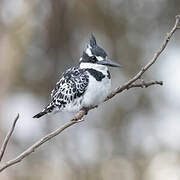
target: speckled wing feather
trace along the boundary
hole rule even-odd
[[[71,104],[84,94],[87,88],[89,81],[89,77],[86,71],[77,67],[73,67],[69,69],[64,73],[63,74],[61,78],[57,83],[54,89],[52,90],[51,95],[51,101],[49,105],[41,112],[34,116],[34,118],[38,118],[48,113],[53,111],[55,108],[59,110],[61,110],[65,109],[68,104]]]
[[[52,105],[53,104],[54,104],[58,106],[60,108],[59,106],[61,106],[65,107],[65,104],[71,103],[73,101],[77,98],[81,96],[86,90],[89,80],[87,73],[85,70],[81,69],[78,67],[74,67],[69,69],[63,74],[63,75],[59,82],[57,82],[56,86],[53,90],[51,94]]]

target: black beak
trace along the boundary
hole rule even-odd
[[[97,64],[99,64],[113,67],[122,67],[120,64],[116,63],[111,60],[107,58],[101,61],[98,61]]]

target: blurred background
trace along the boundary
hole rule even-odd
[[[57,128],[64,123],[70,120],[73,115],[64,113],[46,116],[38,120],[31,118],[34,114],[38,113],[49,101],[51,91],[54,87],[56,82],[64,71],[71,66],[77,65],[83,50],[88,41],[91,31],[96,36],[98,44],[104,48],[112,59],[125,67],[120,69],[115,68],[111,69],[113,88],[123,84],[146,64],[161,45],[166,34],[175,23],[175,15],[180,13],[180,0],[110,0],[52,0],[0,0],[0,142],[1,144],[17,113],[20,113],[20,118],[3,160],[9,160],[16,156],[43,136]],[[9,168],[0,174],[0,179],[7,180],[47,180],[51,179],[68,180],[120,180],[180,180],[180,85],[179,81],[180,73],[180,32],[176,32],[163,53],[158,59],[157,63],[142,77],[146,80],[164,80],[164,86],[153,86],[146,89],[132,89],[122,93],[90,112],[83,123],[75,125],[39,148],[36,152],[30,155],[19,164]]]

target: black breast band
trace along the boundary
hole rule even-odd
[[[91,68],[87,68],[86,70],[98,81],[102,81],[103,78],[105,78],[105,75],[101,72]]]

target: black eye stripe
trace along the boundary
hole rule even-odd
[[[90,58],[92,63],[94,63],[98,61],[96,57],[94,56],[93,56]]]

